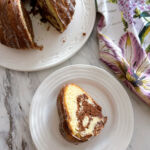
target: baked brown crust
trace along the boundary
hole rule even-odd
[[[73,136],[69,121],[70,121],[70,118],[68,110],[66,109],[66,105],[64,101],[64,95],[67,85],[66,86],[62,88],[58,96],[57,100],[57,104],[58,112],[60,119],[60,124],[59,126],[60,132],[65,139],[70,142],[76,144],[84,142],[89,140],[88,139],[93,135],[87,135],[83,137],[79,136]],[[89,115],[93,116],[103,118],[104,120],[98,123],[95,127],[93,132],[96,137],[100,132],[103,127],[104,129],[104,126],[107,120],[107,117],[104,117],[102,114],[102,108],[92,99],[95,105],[95,109],[92,105],[87,105],[85,102],[87,101],[82,101],[84,104],[85,104],[85,108],[83,104],[83,112],[80,116],[80,113],[77,111],[76,113],[79,120],[79,132],[84,131],[85,128],[81,125],[83,124],[81,123],[85,115]],[[81,99],[82,99],[86,100],[86,96],[84,93],[83,95],[80,95],[77,97],[78,105],[81,101]]]
[[[31,21],[27,12],[23,6],[21,0],[0,0],[0,42],[5,45],[12,48],[23,49],[28,49],[30,48],[35,49],[39,49],[42,47],[38,47],[34,41],[33,38],[34,40],[32,25]],[[23,18],[21,18],[21,13],[24,16],[24,20],[22,20]],[[26,29],[23,23],[23,21],[26,22]],[[23,12],[20,12],[21,11]]]

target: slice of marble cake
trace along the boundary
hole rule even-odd
[[[58,113],[60,118],[60,124],[59,128],[62,135],[66,140],[75,144],[86,141],[90,138],[94,136],[97,136],[104,127],[105,124],[107,120],[107,117],[102,116],[102,109],[86,92],[78,86],[74,84],[68,84],[61,90],[57,100]]]
[[[64,32],[64,31],[67,27],[71,21],[75,11],[75,7],[76,3],[75,0],[37,0],[37,5],[38,3],[39,8],[41,8],[42,12],[41,10],[41,15],[53,25],[58,31],[63,32]]]

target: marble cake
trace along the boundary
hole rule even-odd
[[[68,85],[67,85],[61,90],[57,100],[58,113],[60,118],[60,124],[59,128],[62,135],[66,140],[75,144],[76,144],[87,141],[90,137],[97,136],[104,127],[105,124],[107,120],[107,117],[102,116],[102,109],[86,92],[78,86],[74,84],[70,84]]]

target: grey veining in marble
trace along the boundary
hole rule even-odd
[[[33,95],[37,88],[44,79],[51,73],[58,69],[68,65],[75,64],[88,64],[93,65],[107,69],[110,72],[104,65],[103,63],[99,61],[98,50],[97,38],[96,29],[96,25],[92,34],[87,42],[77,54],[70,59],[64,63],[56,67],[49,69],[37,72],[33,72],[29,73],[12,71],[4,68],[0,67],[0,150],[36,150],[32,141],[29,130],[29,110]],[[150,150],[150,107],[142,102],[125,87],[127,90],[131,100],[133,106],[135,117],[135,127],[132,140],[127,150]]]

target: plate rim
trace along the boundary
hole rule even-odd
[[[84,38],[83,42],[76,50],[66,57],[60,61],[54,64],[47,64],[41,65],[38,67],[39,66],[35,66],[35,67],[31,69],[32,68],[28,69],[28,68],[23,69],[20,67],[13,67],[15,66],[11,67],[4,64],[0,64],[0,66],[6,68],[6,69],[10,69],[15,71],[30,72],[39,71],[54,67],[59,65],[63,63],[74,56],[75,54],[81,50],[81,49],[85,44],[88,40],[94,28],[96,17],[96,3],[94,2],[92,7],[94,7],[93,11],[94,9],[94,12],[93,21],[90,28],[89,27],[89,32],[87,33],[85,38]]]
[[[101,71],[103,72],[112,78],[113,78],[114,81],[117,82],[118,85],[122,87],[123,90],[126,94],[128,98],[128,102],[130,105],[130,111],[133,113],[131,114],[130,115],[132,129],[131,127],[130,131],[131,129],[130,134],[130,136],[127,143],[126,147],[123,149],[119,149],[122,150],[126,150],[126,149],[130,143],[133,135],[134,127],[134,113],[132,104],[129,96],[127,92],[123,86],[114,76],[104,69],[96,66],[84,64],[76,64],[74,65],[69,65],[61,68],[48,75],[45,79],[39,86],[36,91],[32,99],[31,106],[30,104],[29,119],[29,126],[30,132],[33,142],[38,150],[39,148],[37,147],[37,143],[36,143],[34,138],[33,135],[31,122],[32,118],[32,114],[33,104],[35,100],[35,98],[37,94],[40,91],[41,87],[44,87],[42,86],[46,84],[49,79],[60,71],[62,71],[66,69],[74,67],[85,68],[90,68],[98,70],[96,71]]]

